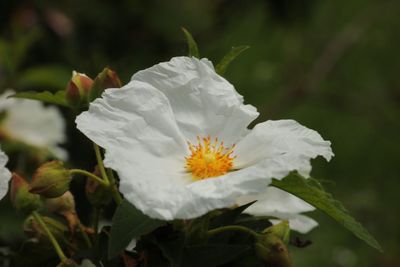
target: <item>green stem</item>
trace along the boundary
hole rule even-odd
[[[100,148],[97,144],[93,143],[94,144],[94,148],[97,161],[100,172],[103,178],[108,184],[110,186],[113,197],[116,203],[119,204],[121,203],[123,199],[122,198],[116,185],[115,179],[112,173],[112,170],[110,169],[107,170],[105,169],[101,153]],[[108,171],[109,177],[107,174]]]
[[[228,225],[230,226],[225,226],[216,228],[208,231],[208,236],[210,237],[217,234],[227,231],[236,231],[244,233],[251,236],[256,239],[258,239],[260,235],[256,232],[248,228],[242,226],[236,225]]]
[[[109,182],[104,180],[97,176],[87,171],[79,169],[70,169],[69,171],[71,175],[78,174],[86,176],[94,180],[100,184],[107,187],[109,186]]]
[[[123,199],[122,198],[120,194],[117,186],[115,177],[112,170],[111,169],[107,169],[108,177],[109,177],[110,185],[112,191],[113,197],[116,203],[119,204],[121,203]]]
[[[43,229],[51,242],[58,256],[62,262],[68,261],[67,260],[68,258],[66,257],[59,244],[51,232],[46,225],[41,216],[37,211],[33,211],[32,214],[34,218],[37,222]]]
[[[94,144],[94,148],[97,161],[100,172],[104,180],[108,182],[109,184],[109,179],[105,170],[105,169],[101,153],[99,146],[97,144],[93,143]]]

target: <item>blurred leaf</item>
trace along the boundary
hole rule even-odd
[[[178,233],[178,236],[174,236],[173,239],[161,241],[159,240],[154,241],[156,244],[160,249],[165,258],[167,258],[170,263],[171,267],[177,267],[181,266],[181,264],[185,242],[185,237],[182,233]]]
[[[251,247],[247,245],[233,245],[223,244],[219,245],[213,244],[207,244],[203,245],[199,245],[189,246],[185,248],[185,251],[182,266],[185,267],[203,267],[205,266],[210,267],[219,266],[223,264],[227,263],[237,258],[246,251],[250,250]]]
[[[164,221],[153,219],[147,216],[137,209],[131,204],[125,200],[118,206],[113,218],[111,231],[110,236],[109,248],[108,252],[109,258],[114,257],[128,245],[132,239],[137,238],[152,231],[165,223]]]
[[[200,56],[197,44],[190,32],[183,27],[182,26],[182,31],[184,32],[187,42],[187,43],[189,50],[188,56],[197,57],[195,58],[200,58]]]
[[[249,46],[238,46],[236,47],[232,47],[232,48],[222,59],[216,66],[216,72],[221,75],[223,75],[226,71],[231,62],[243,52],[249,48]]]
[[[356,236],[372,247],[382,252],[382,249],[380,245],[363,226],[352,217],[341,203],[333,198],[332,195],[323,190],[321,186],[316,186],[316,179],[308,181],[308,180],[296,173],[292,173],[280,181],[274,179],[272,185],[278,188],[294,195],[314,206],[328,215],[338,222]]]
[[[226,225],[233,224],[243,211],[256,202],[257,201],[254,201],[249,203],[235,208],[222,213],[222,214],[215,217],[211,220],[210,225],[210,229]]]
[[[11,97],[27,99],[36,100],[52,104],[61,105],[59,106],[69,107],[68,103],[66,102],[65,95],[65,90],[60,90],[62,91],[58,91],[54,94],[48,91],[40,92],[30,91],[17,93],[11,96]]]
[[[46,88],[58,90],[64,89],[68,81],[71,77],[71,72],[64,68],[60,66],[41,66],[37,67],[32,67],[27,70],[19,75],[17,82],[17,88]]]
[[[270,221],[268,221],[274,217],[263,216],[259,217],[260,216],[255,217],[250,215],[245,214],[241,214],[241,216],[236,220],[235,224],[243,226],[251,229],[257,232],[261,232],[267,228],[268,227],[272,225]]]

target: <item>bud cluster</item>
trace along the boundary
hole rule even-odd
[[[74,71],[72,77],[68,83],[66,89],[66,99],[69,105],[74,108],[78,109],[87,107],[88,103],[89,103],[101,95],[104,90],[108,88],[119,88],[122,86],[119,78],[116,72],[106,67],[102,72],[98,74],[96,78],[93,80],[85,74]]]

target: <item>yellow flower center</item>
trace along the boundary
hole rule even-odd
[[[197,146],[189,142],[188,141],[189,149],[192,155],[185,157],[186,161],[186,169],[193,174],[192,175],[196,180],[205,179],[210,177],[214,177],[222,175],[226,173],[233,168],[233,160],[236,159],[232,155],[235,145],[229,148],[225,147],[223,142],[218,142],[217,137],[212,144],[210,136],[206,138],[202,138],[198,137],[198,142]]]

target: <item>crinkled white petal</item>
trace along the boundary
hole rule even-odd
[[[280,219],[289,221],[290,228],[301,233],[306,233],[318,225],[318,223],[312,219],[299,213],[315,210],[315,208],[299,198],[293,195],[274,187],[269,187],[261,194],[242,196],[237,199],[237,205],[243,205],[256,200],[258,200],[243,212],[256,216],[269,216],[277,218],[270,221],[275,224],[281,221]]]
[[[257,167],[264,170],[266,176],[275,173],[271,178],[279,179],[284,177],[291,171],[297,170],[301,174],[307,177],[311,169],[310,159],[315,158],[320,155],[329,161],[333,155],[329,141],[325,141],[316,131],[307,128],[293,120],[282,120],[274,121],[270,120],[256,125],[237,145],[235,152],[236,157],[235,164],[235,168]]]
[[[6,154],[2,151],[0,149],[0,200],[7,194],[8,188],[8,184],[11,177],[11,173],[10,172],[5,166],[7,164],[8,158]]]
[[[256,193],[260,191],[260,184],[264,188],[268,183],[257,175],[257,180],[253,180],[254,175],[242,176],[233,173],[231,179],[220,177],[193,183],[191,176],[185,169],[185,157],[189,155],[187,140],[198,135],[205,136],[218,133],[214,128],[221,129],[215,125],[209,131],[200,130],[205,120],[212,124],[212,119],[222,121],[217,114],[224,114],[224,109],[232,109],[233,113],[223,117],[230,120],[231,129],[243,129],[234,131],[242,135],[250,121],[249,117],[254,118],[257,112],[248,113],[246,108],[242,109],[241,98],[230,84],[218,77],[206,61],[188,58],[178,58],[170,61],[175,62],[182,61],[199,70],[192,75],[195,93],[188,101],[197,102],[206,98],[214,103],[209,108],[210,114],[202,114],[202,110],[198,109],[199,114],[190,118],[191,106],[182,104],[178,106],[179,101],[185,102],[185,98],[180,98],[179,94],[169,96],[163,93],[164,84],[151,83],[135,79],[120,89],[107,89],[101,99],[95,100],[90,106],[89,111],[82,113],[76,120],[78,129],[95,142],[106,149],[105,165],[118,171],[120,179],[120,190],[129,201],[149,216],[166,220],[171,220],[176,218],[187,219],[200,216],[213,209],[226,207],[234,204],[237,197],[243,194]],[[217,84],[215,88],[228,91],[221,96],[221,102],[215,100],[218,94],[210,90],[211,95],[199,93],[207,88],[198,89],[200,81],[195,82],[204,71],[210,72],[217,81],[229,87],[227,90]],[[184,116],[187,112],[189,118],[185,119],[193,125],[200,128],[185,126]],[[186,89],[181,87],[182,93],[191,90],[190,81]],[[174,72],[175,75],[185,70],[179,69]],[[176,103],[177,107],[172,107],[170,103]],[[245,115],[237,116],[243,110]],[[181,100],[173,100],[174,96]],[[228,107],[229,102],[235,103]],[[190,121],[196,118],[200,121]],[[174,80],[172,75],[169,79]],[[212,80],[207,82],[211,85]]]
[[[310,141],[308,137],[300,138],[295,134],[283,136],[284,140],[274,148],[277,137],[268,133],[266,141],[259,137],[255,142],[248,141],[252,136],[264,134],[259,128],[249,131],[246,127],[258,114],[254,107],[243,104],[243,99],[228,82],[217,74],[208,60],[183,57],[178,57],[135,74],[131,82],[119,89],[107,89],[100,98],[90,104],[89,110],[76,118],[77,127],[89,138],[106,149],[105,165],[117,171],[120,178],[120,190],[129,201],[146,214],[152,217],[166,220],[195,218],[211,210],[234,205],[238,196],[261,193],[273,178],[282,178],[292,170],[309,169],[309,159],[323,153],[319,150],[303,144]],[[217,137],[228,146],[233,143],[238,143],[241,152],[237,154],[241,168],[221,176],[194,182],[185,168],[186,157],[191,155],[186,141],[195,142],[197,136],[203,137],[208,136]],[[262,153],[259,157],[253,157],[251,150],[259,146],[280,152],[286,155]],[[291,145],[309,149],[304,152],[297,148],[291,153]],[[300,140],[292,142],[286,139],[293,136]],[[259,141],[265,141],[269,145],[255,144]],[[248,161],[239,158],[250,156]],[[243,143],[239,140],[245,135]],[[273,133],[280,135],[276,129]],[[282,128],[281,133],[288,129]]]
[[[31,100],[6,98],[14,93],[13,91],[8,91],[0,97],[0,112],[4,111],[7,113],[4,121],[1,126],[3,129],[15,139],[34,146],[46,148],[50,150],[54,155],[62,159],[66,159],[67,155],[66,151],[58,146],[61,143],[65,142],[66,138],[65,131],[65,124],[64,119],[58,109],[53,106],[45,106],[38,101]]]
[[[208,136],[217,137],[229,146],[237,141],[244,133],[249,123],[255,119],[259,114],[253,106],[243,104],[243,97],[237,93],[232,84],[215,72],[213,65],[208,59],[199,59],[192,57],[176,57],[167,62],[161,63],[133,75],[132,80],[145,82],[153,86],[165,94],[169,101],[178,125],[187,140],[191,141],[195,141],[197,136],[204,137]]]

